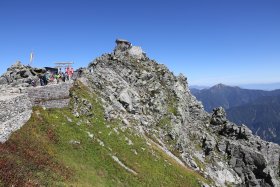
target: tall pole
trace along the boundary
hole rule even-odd
[[[32,63],[34,59],[34,55],[33,50],[30,55],[30,66],[32,66]]]

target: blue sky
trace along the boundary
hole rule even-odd
[[[149,57],[168,66],[175,74],[182,73],[186,75],[190,84],[203,85],[212,85],[216,83],[235,84],[280,82],[279,70],[280,66],[280,0],[178,0],[162,1],[143,0],[139,1],[127,0],[104,0],[100,1],[80,0],[50,0],[46,1],[30,0],[0,0],[0,75],[12,64],[17,60],[21,60],[24,64],[28,64],[30,52],[35,51],[34,67],[53,66],[54,62],[67,61],[75,61],[75,67],[87,66],[90,61],[104,53],[111,52],[114,47],[115,38],[124,38],[142,47]]]

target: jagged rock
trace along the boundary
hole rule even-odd
[[[0,77],[0,85],[7,84],[8,84],[8,82],[7,78],[3,76],[4,77]]]
[[[16,69],[22,69],[26,67],[20,63],[22,62],[18,61],[16,63],[11,66],[11,67],[6,70],[8,71],[12,71]]]
[[[197,169],[198,167],[196,163],[194,162],[196,161],[190,160],[190,164],[192,168]]]
[[[214,137],[211,136],[207,134],[207,135],[202,138],[202,146],[205,152],[205,155],[209,155],[211,151],[213,151],[216,146],[216,139],[215,141]]]
[[[176,76],[163,65],[159,64],[145,56],[141,56],[142,51],[138,48],[139,59],[134,57],[130,50],[134,48],[129,41],[119,40],[113,53],[103,55],[92,62],[88,68],[93,70],[87,77],[93,90],[99,93],[104,103],[105,111],[107,119],[133,119],[134,123],[133,127],[140,134],[144,132],[149,133],[161,140],[163,144],[168,144],[171,148],[175,148],[180,152],[185,163],[191,167],[198,167],[193,158],[199,155],[199,159],[204,165],[204,171],[207,172],[209,177],[216,181],[217,186],[225,186],[225,183],[230,183],[238,186],[267,185],[272,185],[276,186],[280,183],[276,177],[279,171],[279,146],[273,145],[269,146],[257,137],[256,138],[246,126],[238,126],[228,121],[224,110],[222,107],[214,109],[212,116],[205,112],[201,103],[196,100],[191,94],[188,88],[187,79],[182,75]],[[198,149],[197,145],[201,145],[202,151]],[[206,159],[212,161],[209,163],[205,162]],[[122,126],[127,126],[124,122]],[[170,144],[170,140],[175,143]],[[245,154],[247,158],[242,158]]]
[[[219,141],[221,142],[218,142],[217,147],[220,152],[226,152],[228,142],[223,141]]]
[[[212,115],[211,122],[209,122],[213,125],[222,125],[226,123],[227,122],[225,110],[221,107],[220,107],[213,109],[213,113]]]
[[[252,136],[252,132],[249,128],[244,125],[240,126],[238,126],[232,123],[226,123],[221,130],[220,133],[222,135],[230,137],[235,137],[237,139],[244,139],[248,140],[249,137]]]
[[[35,82],[39,82],[38,75],[46,72],[47,71],[43,68],[31,68],[33,67],[23,65],[20,61],[18,61],[9,68],[7,70],[0,78],[0,85],[3,85],[8,84],[14,87],[17,86],[25,86],[23,87],[29,86],[31,85],[31,81],[34,80]]]
[[[230,144],[227,150],[228,154],[231,158],[229,162],[236,172],[240,176],[242,180],[247,182],[250,186],[274,186],[270,173],[269,169],[267,167],[267,162],[263,155],[260,153],[254,151],[246,147],[239,145]]]
[[[130,112],[133,108],[132,104],[132,100],[129,93],[128,89],[126,89],[122,91],[119,96],[119,101],[123,106],[125,108],[129,110]]]
[[[128,51],[128,54],[134,58],[136,59],[140,59],[145,58],[145,54],[141,48],[141,47],[136,46],[132,46]]]

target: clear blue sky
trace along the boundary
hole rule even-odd
[[[221,82],[228,84],[257,83],[280,82],[280,0],[274,0],[165,0],[141,0],[136,1],[130,0],[47,0],[43,1],[33,0],[0,0],[0,75],[12,64],[18,59],[27,64],[29,60],[29,54],[33,50],[35,54],[34,65],[39,67],[52,66],[54,62],[65,61],[75,61],[75,67],[87,66],[90,61],[104,53],[113,51],[115,38],[123,38],[129,40],[135,45],[142,46],[149,57],[168,66],[176,74],[181,72],[187,76],[190,84],[209,85]]]

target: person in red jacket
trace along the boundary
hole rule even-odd
[[[70,80],[74,72],[74,70],[69,64],[67,68],[66,67],[66,72],[68,79],[69,80]]]

